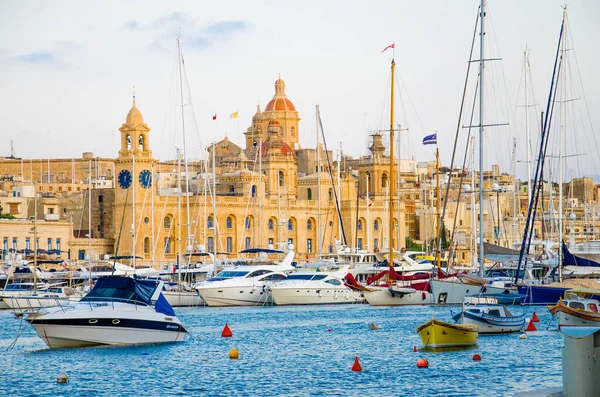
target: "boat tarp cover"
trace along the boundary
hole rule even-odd
[[[587,259],[576,256],[569,252],[567,247],[563,241],[563,266],[572,266],[595,267],[600,267],[600,263]]]
[[[129,300],[151,305],[151,299],[159,283],[154,280],[133,279],[128,277],[116,276],[109,276],[98,279],[94,287],[85,297],[81,299],[81,302],[89,301],[96,302],[100,300],[111,301],[118,301]],[[174,311],[161,293],[154,306],[157,312],[172,316],[175,316]]]
[[[355,278],[351,273],[348,273],[344,278],[346,286],[352,289],[359,290],[365,290],[368,289],[358,283]]]
[[[389,272],[390,276],[390,279],[400,281],[408,281],[423,280],[431,278],[429,274],[423,274],[404,276],[397,273],[394,268],[391,267],[385,270],[374,276],[367,278],[367,285],[371,285],[374,282],[379,280],[383,277]]]

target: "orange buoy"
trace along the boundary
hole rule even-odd
[[[239,353],[237,349],[233,348],[232,348],[229,353],[230,360],[231,359],[238,359],[239,357]]]
[[[535,311],[534,310],[531,320],[531,322],[538,322],[540,321],[538,316],[537,315]]]
[[[535,331],[537,331],[537,329],[533,321],[530,321],[527,326],[525,330],[526,331],[530,332]]]
[[[415,346],[413,346],[413,352],[417,352],[417,347]]]
[[[478,354],[474,354],[472,359],[474,360],[472,361],[480,361],[482,359],[480,355]]]
[[[357,357],[355,357],[353,365],[351,369],[351,370],[355,372],[359,372],[362,371],[362,368],[359,362],[359,358]]]
[[[422,368],[428,368],[428,360],[424,358],[421,358],[417,360],[417,367]]]
[[[222,337],[232,337],[232,332],[229,327],[227,323],[226,323],[224,328],[221,334]]]

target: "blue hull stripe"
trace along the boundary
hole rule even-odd
[[[100,327],[113,328],[128,328],[152,330],[178,332],[187,333],[187,331],[182,325],[171,322],[152,321],[146,320],[101,318],[91,320],[97,320],[96,322],[90,323],[90,319],[85,319],[53,319],[49,320],[43,319],[34,319],[28,320],[31,324],[40,325],[78,326]],[[117,324],[114,323],[115,319],[119,321]]]

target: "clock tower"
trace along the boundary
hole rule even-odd
[[[115,174],[116,178],[115,191],[115,241],[120,240],[118,251],[118,256],[135,256],[150,259],[150,239],[152,228],[151,221],[152,217],[151,196],[154,192],[154,176],[152,152],[149,148],[149,134],[150,128],[145,124],[141,113],[137,107],[134,93],[132,107],[127,115],[125,123],[119,128],[121,135],[121,143],[118,157],[115,163]]]

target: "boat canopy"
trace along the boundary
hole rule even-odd
[[[151,299],[160,283],[158,280],[150,280],[136,279],[120,276],[109,276],[98,279],[93,289],[79,302],[116,301],[114,302],[132,301],[150,305],[154,304]],[[155,310],[160,313],[171,316],[175,316],[174,311],[161,293],[154,305]]]
[[[271,249],[253,248],[249,248],[251,249],[246,249],[239,252],[242,253],[272,253],[283,254],[287,253],[286,251]]]

